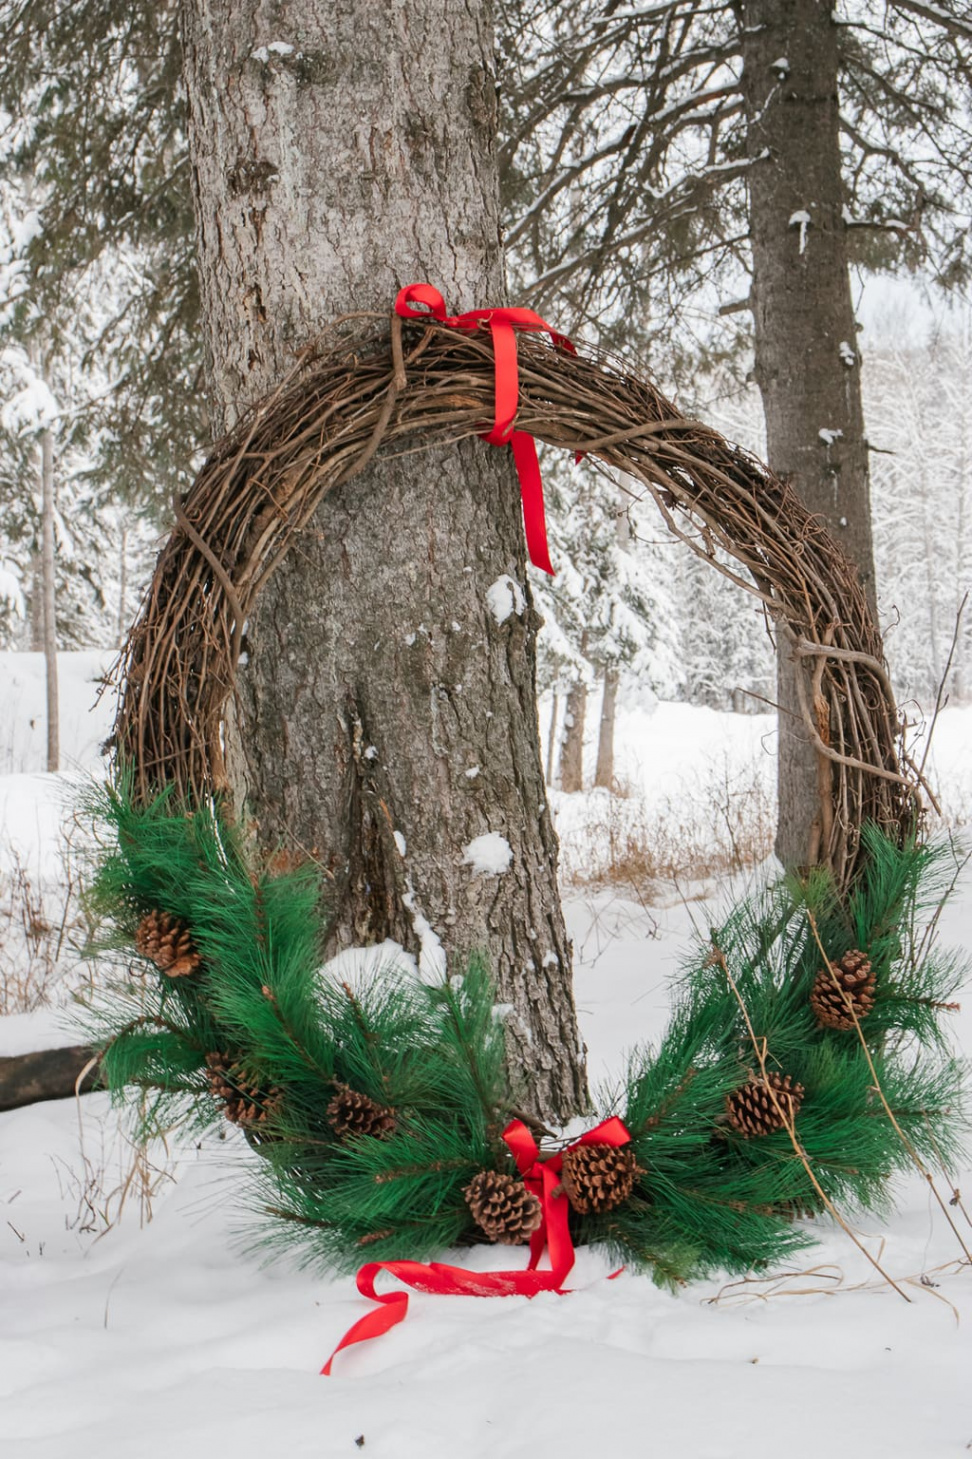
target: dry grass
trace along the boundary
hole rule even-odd
[[[55,1001],[78,971],[78,951],[88,931],[80,900],[80,878],[74,840],[69,834],[61,844],[59,872],[55,879],[45,880],[30,868],[17,849],[7,846],[0,875],[0,1016],[29,1012]]]
[[[597,790],[584,795],[556,798],[558,831],[561,844],[561,876],[569,886],[630,886],[644,902],[650,900],[659,887],[737,874],[761,863],[772,853],[776,811],[772,786],[765,766],[758,764],[733,769],[726,758],[720,763],[711,763],[690,780],[678,780],[667,796],[649,803],[642,794],[622,785],[617,794]]]
[[[94,1108],[89,1100],[77,1099],[78,1146],[76,1162],[55,1161],[61,1196],[71,1212],[66,1218],[66,1228],[98,1239],[117,1225],[128,1207],[137,1210],[140,1228],[152,1221],[155,1199],[163,1188],[176,1179],[176,1158],[165,1136],[150,1143],[133,1139],[128,1132],[134,1115]]]
[[[56,868],[45,875],[31,867],[15,846],[4,846],[0,874],[0,1016],[29,1013],[47,1006],[60,1006],[100,981],[99,965],[80,956],[91,930],[81,899],[84,835],[81,825],[69,824],[60,843]],[[153,1202],[163,1186],[174,1179],[175,1159],[164,1138],[149,1145],[131,1138],[129,1118],[105,1107],[103,1099],[77,1098],[78,1143],[75,1156],[55,1161],[68,1229],[96,1238],[114,1227],[128,1208],[137,1211],[140,1226],[152,1219]]]

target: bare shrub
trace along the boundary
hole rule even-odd
[[[775,801],[766,763],[733,768],[726,756],[721,763],[709,762],[691,777],[680,777],[666,794],[650,801],[642,793],[620,783],[615,794],[599,789],[580,796],[554,796],[561,847],[561,875],[573,886],[629,885],[647,899],[658,884],[702,880],[736,874],[762,862],[772,852],[776,817]]]
[[[14,846],[5,847],[4,862],[0,864],[0,1016],[28,1012],[56,1001],[79,969],[78,950],[88,930],[80,898],[80,882],[74,836],[70,832],[61,843],[57,876],[45,879],[39,871],[32,871],[20,851]]]
[[[166,1134],[151,1143],[132,1138],[129,1132],[136,1120],[135,1112],[96,1111],[90,1100],[77,1099],[78,1132],[77,1161],[54,1159],[62,1198],[73,1208],[73,1214],[66,1216],[66,1228],[98,1239],[117,1225],[127,1207],[132,1206],[138,1211],[140,1228],[152,1221],[155,1199],[165,1185],[175,1181],[177,1159]]]

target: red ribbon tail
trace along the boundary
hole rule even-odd
[[[339,1352],[350,1345],[380,1336],[405,1319],[408,1309],[409,1297],[407,1292],[396,1292],[377,1298],[383,1305],[366,1314],[351,1327],[338,1344],[321,1371],[321,1375],[330,1376],[334,1360]]]
[[[378,1308],[367,1313],[351,1326],[339,1342],[321,1371],[321,1376],[330,1376],[334,1360],[339,1352],[348,1346],[380,1336],[404,1320],[407,1314],[409,1301],[408,1293],[401,1291],[379,1294],[375,1291],[374,1280],[382,1265],[378,1263],[369,1263],[362,1267],[357,1274],[357,1285],[362,1294],[380,1304]]]
[[[367,1263],[357,1273],[357,1286],[362,1295],[381,1305],[355,1322],[337,1345],[320,1374],[330,1377],[334,1359],[344,1348],[382,1335],[405,1319],[408,1309],[408,1294],[400,1291],[378,1294],[375,1289],[375,1279],[382,1270],[415,1290],[431,1294],[486,1297],[518,1295],[529,1298],[541,1292],[562,1291],[561,1283],[569,1268],[556,1271],[537,1271],[531,1267],[524,1270],[478,1272],[435,1262],[427,1264],[404,1260],[384,1263]]]
[[[514,430],[510,440],[520,483],[527,547],[531,562],[538,568],[552,576],[554,572],[550,559],[547,539],[542,482],[534,437],[528,433]]]

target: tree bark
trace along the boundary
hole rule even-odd
[[[603,673],[603,685],[595,779],[595,786],[613,789],[615,780],[614,761],[615,720],[619,677],[619,670],[616,664],[605,666]]]
[[[29,635],[30,651],[40,653],[44,652],[44,599],[42,555],[39,549],[32,553],[30,564]]]
[[[40,1051],[17,1056],[0,1058],[0,1110],[9,1110],[42,1101],[72,1097],[76,1092],[84,1093],[94,1088],[98,1078],[97,1067],[90,1069],[79,1086],[79,1078],[94,1056],[94,1050],[80,1045],[67,1048]]]
[[[582,681],[576,681],[570,688],[566,700],[560,759],[560,784],[563,791],[573,793],[583,791],[583,755],[587,694],[587,685]]]
[[[40,435],[39,466],[41,493],[41,543],[39,571],[42,645],[45,661],[46,725],[46,768],[49,773],[59,770],[59,705],[58,682],[56,605],[54,437],[49,425],[43,428]],[[30,350],[30,357],[42,380],[47,381],[46,359],[42,348],[33,340]]]
[[[545,779],[548,785],[552,785],[555,771],[556,736],[558,719],[559,703],[559,695],[554,689],[552,696],[549,730],[547,739]]]
[[[265,590],[247,631],[248,665],[240,674],[237,721],[229,726],[229,764],[266,843],[288,841],[321,859],[332,882],[330,949],[393,938],[435,972],[486,950],[502,999],[515,1009],[507,1024],[510,1059],[536,1112],[557,1119],[584,1105],[587,1091],[571,991],[570,954],[556,884],[557,845],[544,794],[535,694],[536,616],[528,595],[517,485],[507,453],[474,441],[422,455],[381,461],[329,499]],[[225,427],[286,372],[298,348],[330,319],[351,310],[390,311],[399,286],[427,278],[456,310],[502,300],[491,7],[427,0],[371,5],[362,0],[293,0],[273,8],[259,0],[183,0],[186,84],[203,312],[216,425]],[[499,876],[477,870],[470,843],[490,832],[510,845],[510,869]]]
[[[119,548],[119,600],[117,634],[119,648],[124,644],[129,625],[129,617],[127,609],[128,585],[128,530],[126,525],[122,524],[120,529]]]
[[[872,608],[876,612],[867,446],[861,398],[859,357],[849,279],[839,137],[837,32],[829,0],[741,0],[743,82],[748,121],[750,228],[754,275],[752,297],[755,326],[756,377],[765,409],[769,465],[779,474],[790,477],[811,511],[821,516],[858,568]],[[780,716],[778,856],[786,864],[802,863],[812,856],[819,801],[817,758],[800,720],[795,676],[803,671],[781,641],[778,668]]]
[[[49,773],[59,770],[59,705],[57,649],[54,516],[55,510],[54,481],[53,434],[49,426],[41,434],[43,629],[45,667],[47,738],[46,768]]]

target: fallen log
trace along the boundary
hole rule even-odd
[[[96,1063],[81,1077],[87,1066],[95,1057],[95,1050],[84,1046],[72,1046],[0,1058],[0,1111],[22,1107],[36,1102],[73,1097],[76,1092],[87,1093],[98,1083],[98,1069]]]

